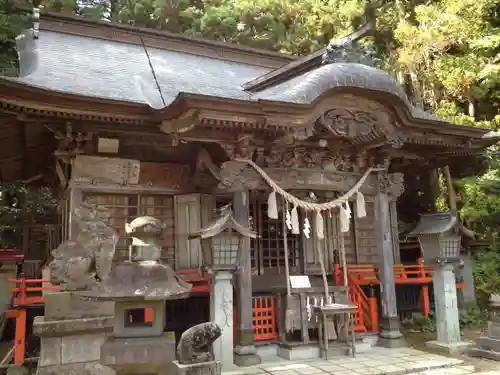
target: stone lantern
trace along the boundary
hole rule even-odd
[[[222,370],[226,371],[234,366],[233,357],[233,299],[232,274],[237,268],[242,257],[242,253],[244,238],[256,238],[257,234],[250,229],[241,225],[234,219],[232,210],[229,205],[221,210],[221,216],[207,226],[194,233],[190,233],[190,239],[201,239],[203,255],[203,268],[213,275],[213,280],[211,298],[211,320],[221,328],[221,336],[214,344],[213,348],[215,359],[221,363]]]
[[[451,353],[462,352],[469,347],[470,343],[461,341],[459,321],[456,281],[454,266],[460,262],[461,236],[459,232],[457,213],[453,212],[442,212],[444,213],[422,214],[416,228],[409,234],[418,236],[425,263],[434,265],[433,286],[435,298],[435,307],[437,331],[437,340],[428,342],[427,346],[446,350]]]
[[[116,265],[112,270],[108,278],[82,294],[97,301],[115,301],[115,312],[112,335],[107,339],[101,348],[101,364],[112,368],[119,375],[150,375],[164,373],[175,359],[175,337],[173,333],[164,332],[165,322],[165,300],[189,297],[192,286],[179,279],[169,266],[159,263],[161,248],[158,244],[158,240],[162,233],[163,227],[160,221],[152,217],[139,217],[126,226],[126,232],[133,237],[130,260]],[[147,308],[151,314],[143,313]]]

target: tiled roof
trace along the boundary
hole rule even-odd
[[[147,104],[154,108],[162,108],[169,105],[180,92],[238,99],[250,99],[250,95],[241,88],[242,84],[269,71],[269,68],[233,62],[190,54],[148,47],[147,50],[158,81],[165,104],[164,105],[146,55],[143,46],[47,31],[43,31],[36,42],[38,58],[37,64],[21,59],[21,64],[37,66],[36,70],[28,75],[13,80],[28,85],[66,93],[71,93],[85,96]]]
[[[167,108],[179,94],[196,94],[215,97],[254,101],[261,100],[277,101],[298,104],[310,104],[328,90],[338,88],[356,88],[389,94],[400,99],[414,118],[440,122],[444,121],[412,105],[403,89],[396,80],[382,70],[364,64],[339,62],[323,65],[258,92],[244,91],[245,83],[268,74],[271,68],[187,53],[143,46],[134,44],[43,30],[36,41],[29,40],[31,33],[27,33],[25,39],[18,40],[18,46],[25,46],[20,55],[21,72],[27,71],[25,76],[9,79],[20,83],[53,91],[98,98],[146,104],[155,109]],[[297,65],[297,60],[287,65]]]

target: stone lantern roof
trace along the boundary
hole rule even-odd
[[[204,239],[213,237],[228,229],[236,232],[245,237],[256,238],[258,234],[249,228],[243,226],[236,221],[233,215],[233,212],[230,206],[225,206],[221,211],[221,216],[205,227],[195,232],[189,234],[189,238],[192,239],[197,238]]]
[[[443,213],[421,214],[420,216],[420,220],[416,227],[408,235],[434,235],[443,234],[450,231],[458,229],[458,220],[457,216],[455,212],[441,212]]]

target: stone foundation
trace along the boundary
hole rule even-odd
[[[206,362],[202,363],[190,364],[181,364],[177,361],[173,361],[172,365],[173,369],[173,375],[221,375],[221,366],[219,362],[215,361]]]
[[[37,375],[114,375],[114,371],[99,364],[101,347],[112,330],[113,324],[113,315],[109,316],[109,310],[113,311],[113,304],[85,301],[71,293],[64,292],[62,293],[49,293],[45,295],[46,315],[36,317],[33,324],[33,332],[41,338],[41,349]],[[108,316],[101,316],[107,312]]]
[[[494,320],[488,322],[487,336],[480,337],[476,341],[476,347],[471,348],[468,353],[470,356],[477,357],[485,358],[498,361],[500,358],[500,322],[497,317],[494,317]]]
[[[100,351],[100,362],[112,373],[119,375],[134,375],[141,374],[162,375],[167,374],[170,367],[175,358],[176,353],[175,336],[174,332],[166,332],[158,337],[142,337],[124,338],[108,337],[102,346],[96,351]],[[202,375],[216,375],[214,374],[199,374]],[[115,371],[111,370],[112,367]]]

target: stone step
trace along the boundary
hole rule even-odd
[[[471,348],[468,353],[470,357],[475,357],[484,358],[497,361],[500,361],[500,352],[494,351],[479,347],[475,347],[477,348]]]

